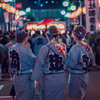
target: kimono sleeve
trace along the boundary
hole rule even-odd
[[[72,47],[72,48],[67,55],[65,61],[66,66],[69,68],[74,68],[78,63],[79,51],[78,47],[74,47],[76,46]]]
[[[32,68],[35,62],[36,58],[36,57],[32,52],[30,48],[28,48],[27,51],[28,52],[27,55],[27,64],[31,66]]]
[[[33,80],[34,80],[38,81],[42,75],[43,73],[43,67],[45,64],[45,62],[46,54],[44,46],[43,48],[41,48],[39,52],[35,62],[34,69],[33,71],[30,79]]]

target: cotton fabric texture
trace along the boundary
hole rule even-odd
[[[88,73],[82,74],[80,75],[76,74],[71,74],[70,72],[68,80],[68,95],[71,99],[76,100],[83,100],[85,93],[86,89],[89,79],[89,77]],[[82,57],[83,55],[87,55],[85,56],[89,57],[89,53],[87,51],[81,44],[77,43],[77,44],[73,46],[67,55],[65,63],[66,63],[67,68],[70,68],[71,70],[75,69],[73,70],[80,70],[81,73],[84,73],[83,67],[84,63]]]
[[[16,63],[19,63],[19,67],[21,68],[18,68],[22,71],[32,69],[33,65],[34,65],[35,59],[36,58],[32,52],[31,49],[25,46],[21,43],[19,43],[21,44],[17,43],[11,47],[9,53],[10,64],[9,66],[11,67],[12,66],[11,63],[12,65],[12,60],[16,61]],[[18,75],[14,74],[14,71],[18,71],[17,70],[16,68],[9,68],[11,69],[11,71],[14,75],[14,84],[16,95],[16,99],[19,100],[33,100],[34,92],[34,80],[33,82],[29,80],[31,73],[23,75]],[[20,58],[16,59],[15,60],[16,56],[13,60],[11,56],[12,56],[11,52],[14,50],[18,55],[19,57]],[[14,55],[13,56],[14,58]]]
[[[66,74],[65,72],[66,66],[63,65],[63,69],[59,70],[60,71],[55,70],[51,70],[49,69],[53,67],[49,66],[51,65],[49,62],[50,58],[48,57],[49,53],[51,57],[52,56],[54,55],[54,52],[58,54],[58,56],[62,57],[64,61],[64,55],[60,53],[57,49],[58,48],[51,43],[46,44],[49,46],[43,46],[39,52],[39,53],[36,60],[33,73],[32,72],[31,80],[35,80],[38,81],[43,74],[43,89],[42,96],[42,100],[63,100],[64,91],[66,83]],[[52,62],[52,64],[56,64],[56,62]],[[52,50],[50,49],[51,47],[52,49]]]

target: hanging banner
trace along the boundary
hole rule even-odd
[[[95,0],[96,8],[97,19],[96,20],[96,30],[99,30],[99,24],[100,20],[99,7],[99,0]]]
[[[8,12],[4,12],[4,15],[5,23],[8,23],[9,21],[9,13]]]
[[[95,1],[97,0],[85,0],[86,14],[86,24],[87,32],[90,32],[92,35],[96,30],[96,26],[97,14],[98,14],[96,10],[96,2]]]

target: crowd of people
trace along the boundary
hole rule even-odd
[[[45,32],[44,30],[42,35],[39,30],[34,32],[36,33],[31,36],[27,30],[23,29],[18,29],[15,31],[6,33],[4,34],[0,29],[0,79],[1,77],[1,73],[9,73],[9,75],[13,77],[13,84],[15,91],[16,96],[16,100],[40,100],[42,97],[42,100],[63,100],[64,93],[66,82],[66,72],[69,72],[68,85],[68,96],[73,100],[84,100],[85,98],[85,93],[89,78],[88,72],[91,70],[91,66],[97,67],[96,66],[96,65],[100,65],[100,32],[94,33],[96,34],[91,35],[91,33],[87,32],[86,31],[85,27],[81,26],[80,25],[74,28],[72,32],[70,31],[71,32],[65,31],[67,32],[63,34],[59,34],[59,32],[56,26],[52,25]]]

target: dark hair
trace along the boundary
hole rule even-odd
[[[58,34],[52,36],[56,39],[58,36]],[[47,35],[50,39],[50,35],[48,34]]]
[[[92,33],[88,32],[87,32],[85,36],[86,39],[88,35]]]
[[[21,29],[17,29],[16,32],[16,39],[17,43],[22,43],[24,41],[25,37],[29,36],[28,35],[28,31],[26,29],[20,28]]]
[[[17,43],[22,43],[26,36],[27,38],[28,34],[26,33],[24,34],[18,34],[16,35],[16,39]]]
[[[54,25],[53,25],[49,27],[47,31],[49,31],[51,33],[58,33],[58,30],[56,26]],[[53,37],[56,38],[58,37],[58,34],[54,34]],[[49,36],[51,35],[47,34],[49,38],[51,37]]]
[[[14,34],[10,34],[9,37],[11,40],[15,39],[15,35]]]
[[[35,31],[36,36],[37,35],[40,35],[40,31]]]
[[[49,27],[48,30],[52,33],[58,33],[58,30],[56,26],[53,25]]]
[[[79,39],[77,40],[82,40],[83,36],[84,38],[86,34],[86,30],[85,27],[79,25],[79,26],[74,29],[73,31],[74,35],[77,35],[75,36]],[[81,31],[82,34],[80,34]]]

